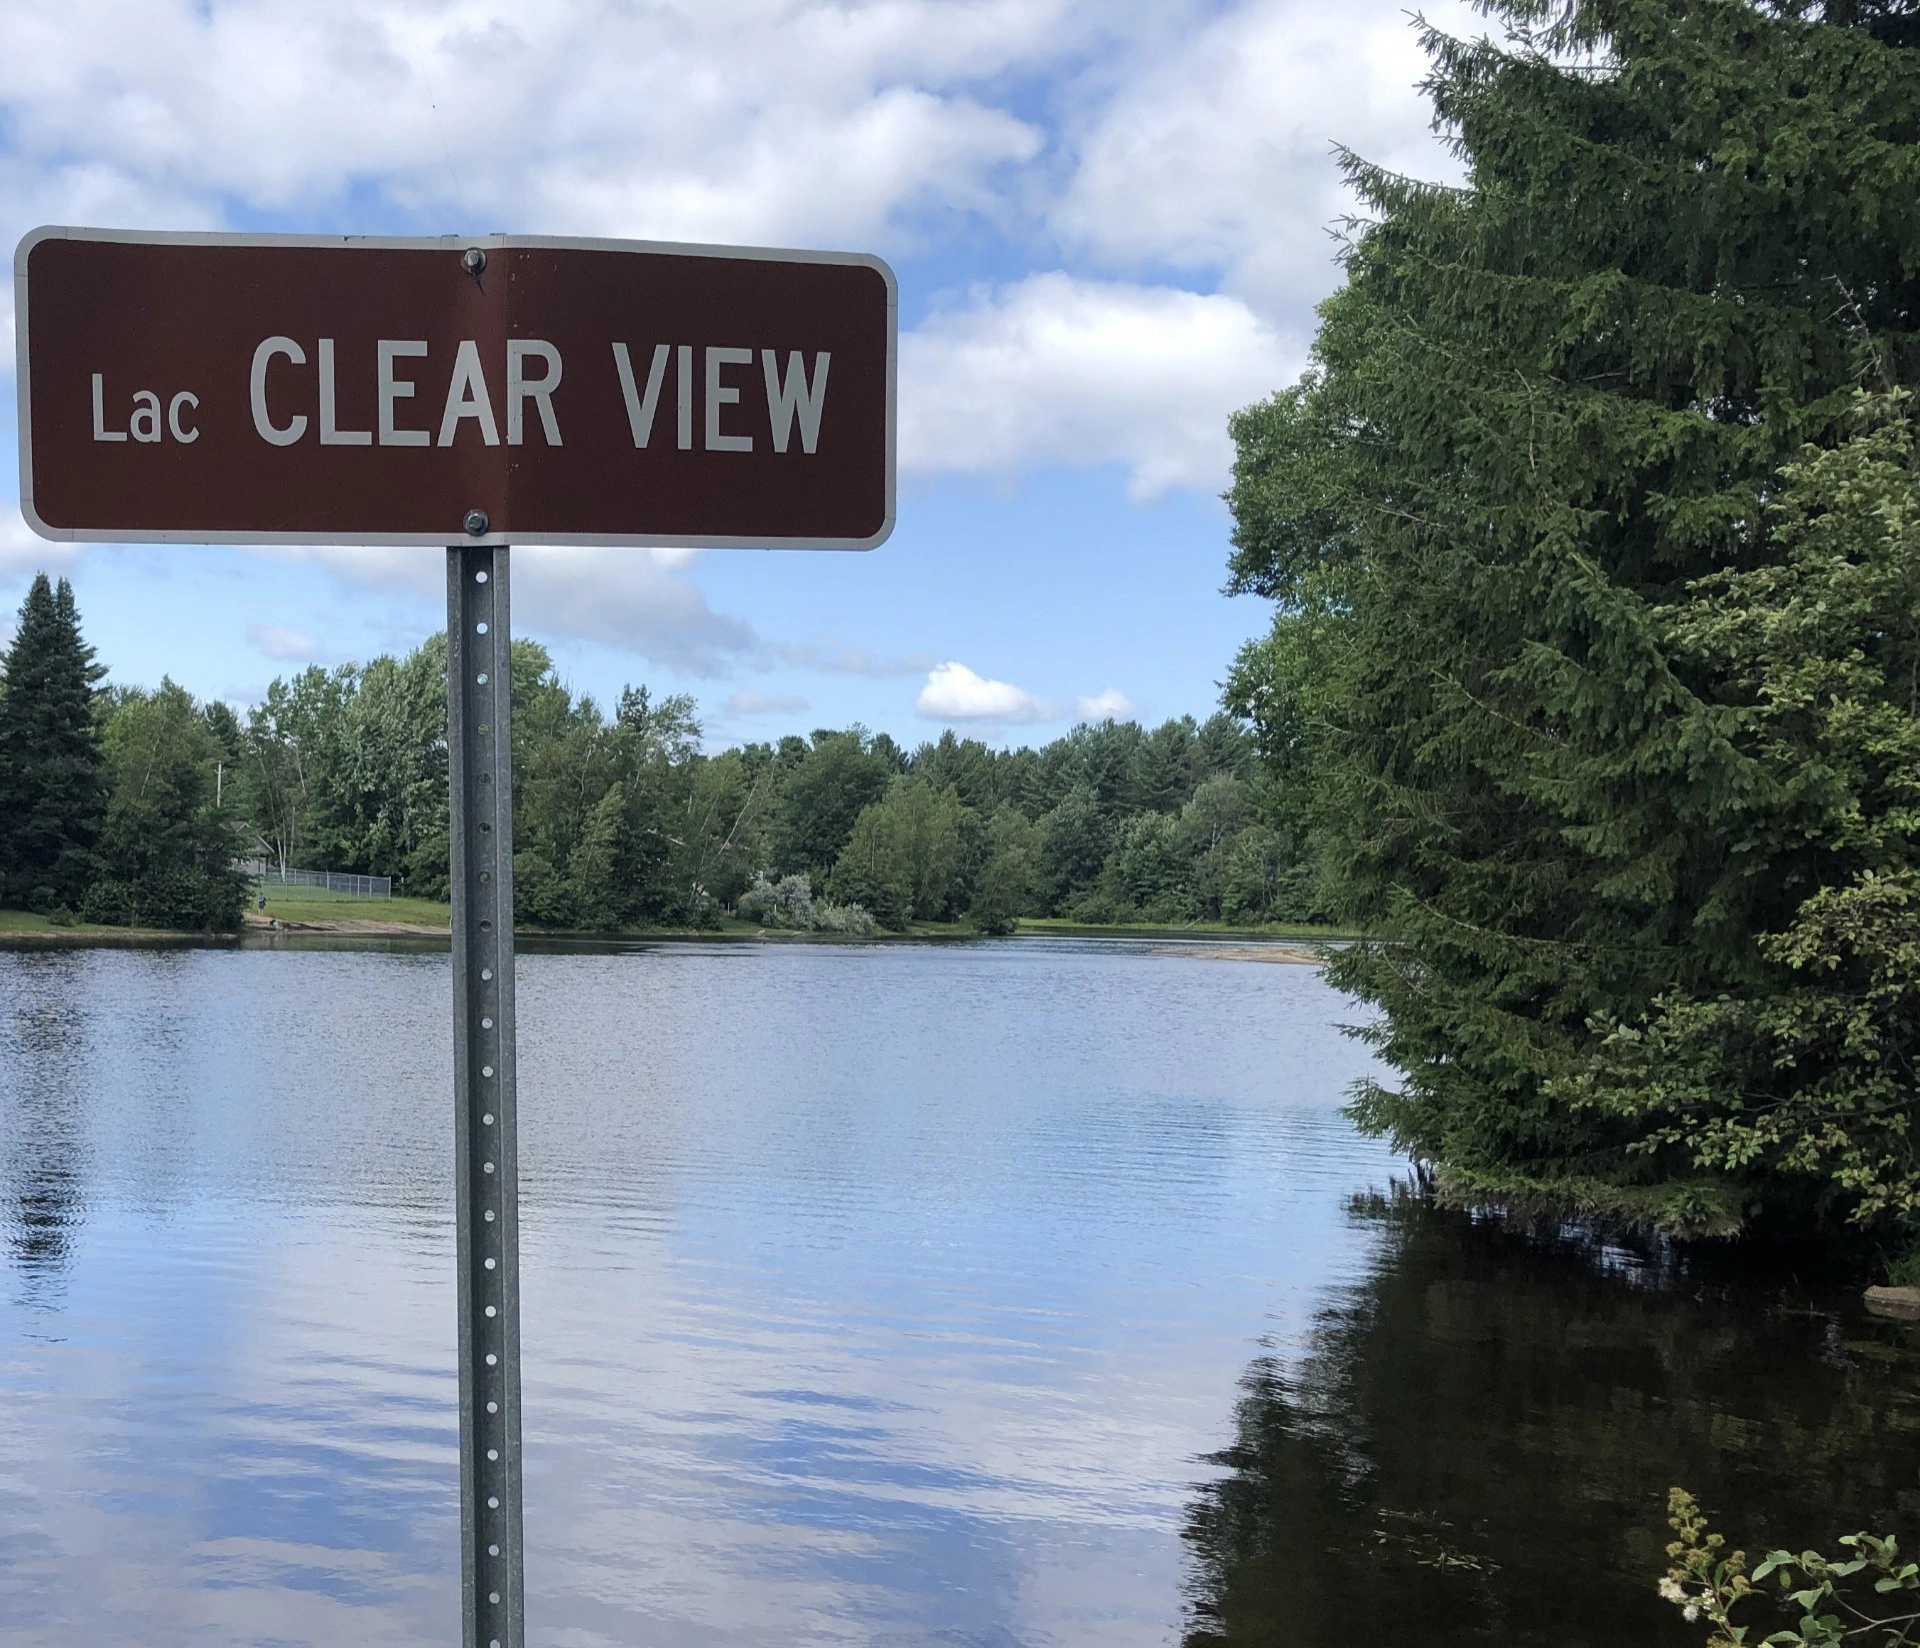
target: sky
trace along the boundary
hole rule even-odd
[[[1221,595],[1228,546],[1229,413],[1294,381],[1307,361],[1316,305],[1340,280],[1333,229],[1351,210],[1334,145],[1411,175],[1448,180],[1458,169],[1431,130],[1415,21],[1387,0],[450,0],[8,0],[0,10],[0,243],[42,224],[414,235],[506,232],[864,251],[887,258],[900,287],[899,509],[891,540],[862,553],[515,546],[515,632],[544,642],[568,684],[609,704],[627,682],[696,696],[710,746],[856,722],[914,745],[950,725],[998,744],[1046,740],[1087,719],[1211,714],[1235,650],[1267,625],[1263,603]],[[275,675],[409,649],[444,623],[444,558],[434,549],[58,545],[35,538],[18,512],[11,284],[0,304],[0,633],[38,569],[73,580],[86,634],[117,681],[150,686],[167,674],[199,696],[251,703]],[[1424,15],[1456,33],[1479,32],[1478,18],[1451,0]]]

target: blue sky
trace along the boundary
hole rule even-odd
[[[0,239],[39,224],[415,233],[528,232],[863,250],[889,258],[901,287],[901,490],[895,535],[870,554],[515,548],[516,632],[545,641],[571,684],[608,701],[629,680],[697,696],[712,744],[859,721],[913,744],[950,724],[995,741],[1043,740],[1092,715],[1209,713],[1235,647],[1265,626],[1261,604],[1219,595],[1227,549],[1228,412],[1294,379],[1336,270],[1328,226],[1348,210],[1331,144],[1420,176],[1452,176],[1415,85],[1424,67],[1408,13],[1383,0],[1329,7],[1291,0],[189,0],[10,0],[0,15]],[[72,577],[88,633],[117,680],[152,683],[166,672],[200,695],[249,702],[277,672],[408,648],[441,623],[441,559],[433,550],[57,546],[34,539],[17,513],[11,294],[0,312],[0,608],[10,614],[37,568]],[[1464,7],[1427,15],[1466,32]]]

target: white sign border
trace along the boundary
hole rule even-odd
[[[889,538],[896,524],[898,288],[893,268],[876,255],[811,250],[530,235],[404,237],[124,230],[48,225],[29,231],[16,246],[14,265],[19,510],[26,523],[40,537],[55,542],[370,546],[525,545],[717,548],[862,551],[876,548]],[[131,537],[122,531],[50,527],[33,509],[27,266],[31,251],[42,242],[55,239],[155,245],[461,251],[472,246],[483,249],[540,248],[856,266],[876,270],[885,282],[888,303],[885,432],[885,511],[881,527],[868,538],[760,537],[573,533],[460,535],[454,532],[329,534],[315,533],[150,532]]]

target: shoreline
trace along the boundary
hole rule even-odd
[[[719,930],[651,928],[611,932],[516,928],[515,939],[531,946],[624,945],[686,942],[868,944],[1058,939],[1126,940],[1187,959],[1318,965],[1327,944],[1352,941],[1353,934],[1331,929],[1322,934],[1298,930],[1272,934],[1218,927],[1098,926],[1047,921],[1021,924],[1014,934],[988,936],[960,926],[923,925],[899,933],[879,932],[861,937],[737,925]],[[419,922],[353,917],[302,920],[277,918],[248,910],[238,932],[216,933],[74,925],[0,926],[0,948],[273,948],[288,940],[394,941],[437,946],[451,943],[449,927]]]

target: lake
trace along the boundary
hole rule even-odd
[[[522,954],[519,964],[528,1638],[557,1647],[835,1644],[939,1648],[1382,1642],[1631,1645],[1702,1640],[1656,1597],[1669,1483],[1696,1490],[1739,1542],[1806,1541],[1920,1512],[1920,1328],[1872,1319],[1816,1279],[1749,1279],[1580,1238],[1524,1236],[1431,1209],[1395,1189],[1402,1165],[1338,1114],[1370,1055],[1339,1028],[1363,1015],[1309,969],[1142,942],[1025,940],[963,944],[680,944]],[[447,1644],[459,1628],[448,972],[444,952],[282,948],[0,950],[0,1640],[10,1645]]]

